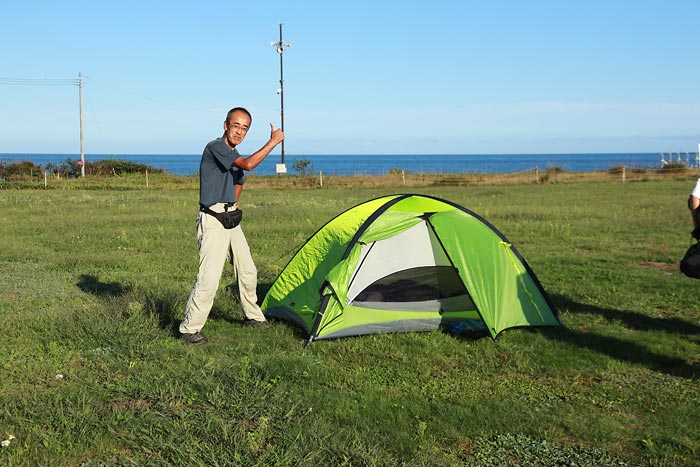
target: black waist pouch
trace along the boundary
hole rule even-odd
[[[201,207],[200,210],[204,212],[217,218],[222,225],[226,229],[230,229],[234,228],[239,225],[242,219],[242,212],[239,208],[233,211],[225,212],[218,213],[213,211],[207,207]]]

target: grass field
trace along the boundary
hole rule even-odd
[[[367,183],[289,183],[252,179],[241,200],[246,234],[259,269],[259,299],[299,246],[331,217],[365,200],[399,192],[425,193],[459,203],[488,219],[518,247],[557,306],[565,327],[543,330],[509,330],[496,339],[456,337],[440,332],[365,336],[304,344],[304,334],[289,324],[277,321],[265,329],[242,328],[234,277],[227,266],[210,319],[203,331],[211,343],[190,347],[175,336],[198,265],[194,225],[198,195],[196,180],[153,176],[147,190],[141,178],[63,181],[44,190],[43,183],[0,185],[0,341],[0,417],[0,466],[228,466],[600,466],[700,466],[700,283],[679,274],[678,261],[690,242],[690,217],[685,206],[692,178],[553,180],[539,185],[526,180],[489,184],[487,180],[390,186]]]

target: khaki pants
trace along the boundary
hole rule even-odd
[[[218,289],[225,262],[228,261],[233,265],[239,288],[242,311],[247,319],[264,321],[265,317],[257,304],[257,271],[247,242],[240,225],[232,229],[225,229],[216,218],[200,211],[196,224],[199,247],[199,270],[196,281],[188,297],[184,318],[179,327],[180,333],[194,333],[200,331],[205,324],[213,304],[214,298]],[[210,207],[217,212],[223,211],[223,204],[217,204]]]

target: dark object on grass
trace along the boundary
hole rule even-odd
[[[691,278],[700,279],[700,242],[696,242],[688,248],[684,256],[680,262],[680,269],[683,274]]]

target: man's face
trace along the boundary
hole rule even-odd
[[[234,147],[242,142],[248,132],[250,125],[250,119],[246,113],[241,111],[236,111],[231,116],[228,121],[224,123],[225,139],[229,146]]]

